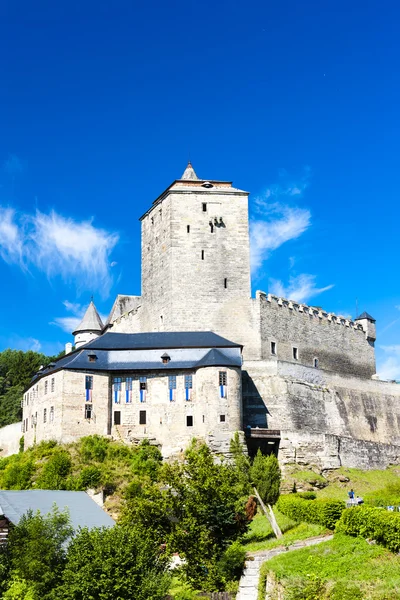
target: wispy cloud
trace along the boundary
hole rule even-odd
[[[9,263],[15,263],[24,269],[33,266],[44,272],[49,278],[60,276],[66,281],[75,283],[79,291],[88,290],[93,291],[98,290],[105,298],[108,294],[112,284],[110,257],[112,251],[119,239],[117,234],[94,226],[92,220],[80,221],[65,217],[53,211],[47,214],[38,211],[35,215],[17,214],[13,209],[0,207],[0,257]]]
[[[400,380],[400,345],[389,345],[387,346],[380,346],[381,349],[386,353],[387,357],[379,367],[378,370],[378,374],[381,379]]]
[[[316,279],[315,275],[305,274],[289,278],[289,283],[286,287],[280,280],[269,279],[269,291],[276,295],[300,302],[306,302],[311,298],[316,296],[334,287],[333,284],[320,288],[316,287]]]
[[[309,210],[275,203],[268,206],[264,214],[264,218],[252,219],[250,223],[251,257],[252,272],[258,271],[271,252],[279,247],[286,242],[297,238],[305,232],[309,227],[311,223],[311,214]]]

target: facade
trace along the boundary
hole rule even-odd
[[[39,372],[29,390],[24,394],[23,427],[25,448],[43,440],[55,439],[60,442],[71,442],[80,437],[93,434],[108,435],[133,443],[146,437],[161,446],[165,456],[180,453],[193,437],[205,439],[217,450],[226,446],[235,431],[242,429],[241,376],[241,347],[210,332],[186,332],[182,333],[130,334],[107,333],[62,358]]]
[[[251,297],[248,213],[248,193],[234,187],[231,182],[199,179],[190,162],[181,178],[173,182],[154,202],[141,218],[142,238],[142,296],[118,295],[103,330],[93,304],[75,334],[76,347],[97,350],[96,345],[110,333],[151,335],[171,334],[184,341],[187,332],[212,332],[243,347],[243,366],[232,365],[229,374],[238,392],[229,405],[220,406],[215,384],[221,365],[191,366],[196,374],[192,405],[182,401],[183,383],[176,391],[176,406],[166,403],[168,385],[164,369],[153,369],[150,377],[152,412],[146,413],[146,422],[140,429],[137,414],[121,406],[119,424],[104,401],[95,428],[127,440],[145,435],[153,437],[168,455],[183,447],[191,436],[184,422],[190,405],[193,411],[193,434],[208,440],[218,439],[217,448],[221,450],[234,430],[246,431],[251,453],[258,446],[278,450],[282,462],[314,462],[324,469],[339,465],[381,467],[400,460],[400,385],[377,381],[375,373],[375,320],[367,312],[354,319],[259,291]],[[59,377],[61,390],[58,400],[64,423],[56,439],[71,439],[94,427],[93,423],[79,423],[68,432],[68,421],[76,407],[78,388],[82,391],[83,371],[76,372],[59,360],[53,373],[43,374],[27,393],[31,394],[35,385],[44,385],[46,377]],[[95,384],[111,397],[113,385],[109,367],[92,375],[101,379]],[[24,407],[27,443],[33,443],[33,433],[29,426],[29,415],[37,412]],[[141,376],[133,361],[130,366],[132,377]],[[181,350],[189,351],[188,343],[181,340]],[[218,415],[225,415],[225,426],[218,422]],[[183,382],[184,370],[175,373]],[[42,439],[37,424],[36,439]],[[221,431],[225,431],[225,442],[221,441]]]

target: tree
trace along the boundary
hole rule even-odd
[[[162,600],[168,591],[170,580],[168,569],[168,556],[163,553],[155,537],[151,532],[140,527],[118,525],[108,529],[82,529],[73,540],[68,549],[67,561],[63,577],[63,582],[54,596],[66,600],[85,600],[89,598],[105,600],[149,600]]]
[[[4,598],[18,598],[18,594],[26,592],[27,597],[38,598],[42,600],[50,599],[52,591],[59,585],[64,567],[66,554],[65,543],[71,536],[73,532],[69,522],[68,512],[59,512],[55,507],[50,515],[44,516],[28,511],[21,519],[18,525],[12,528],[9,533],[7,545],[0,555],[0,572],[3,576],[2,579]]]
[[[259,448],[256,456],[255,457],[250,472],[250,477],[260,496],[264,503],[271,505],[275,505],[279,497],[280,492],[281,472],[278,461],[275,455],[263,456]]]

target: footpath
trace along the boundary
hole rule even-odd
[[[281,546],[268,550],[263,550],[247,554],[245,568],[239,584],[239,589],[235,600],[257,600],[258,594],[258,588],[260,573],[260,568],[263,563],[280,554],[318,544],[333,539],[333,535],[322,535],[296,542],[288,546]]]

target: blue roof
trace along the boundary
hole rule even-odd
[[[96,527],[114,527],[115,521],[84,492],[67,491],[59,490],[34,490],[12,491],[0,490],[0,515],[4,515],[12,524],[17,525],[22,517],[28,510],[32,510],[35,514],[38,510],[43,516],[52,512],[54,503],[61,512],[66,508],[69,512],[71,524],[75,531],[80,527],[87,527],[90,529]]]
[[[365,319],[369,320],[373,322],[377,321],[370,315],[366,312],[364,311],[362,314],[357,317],[356,317],[355,321]]]
[[[190,332],[184,331],[182,332],[158,332],[136,333],[131,334],[127,333],[118,333],[108,332],[85,345],[85,348],[96,349],[154,349],[218,347],[241,347],[240,344],[235,343],[224,338],[210,331],[202,331]]]

